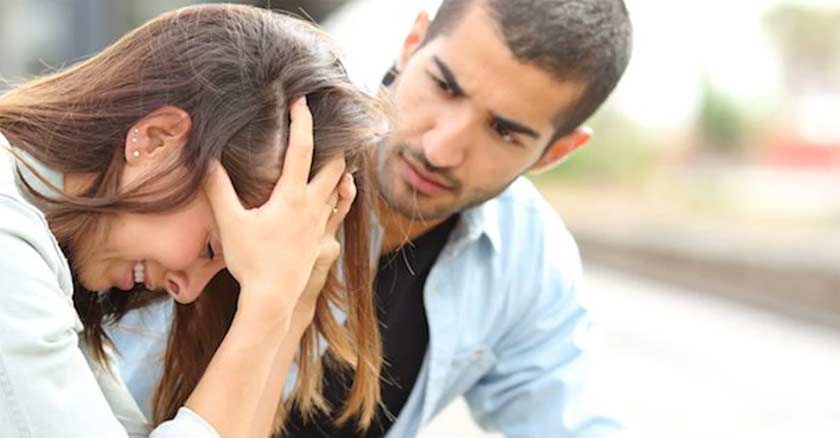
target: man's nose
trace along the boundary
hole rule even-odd
[[[468,114],[451,112],[440,117],[435,125],[423,138],[423,144],[424,154],[432,166],[442,168],[452,168],[461,165],[464,161],[467,155],[468,148],[474,138],[474,124]]]

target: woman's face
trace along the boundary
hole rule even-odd
[[[137,283],[144,284],[147,289],[166,291],[179,302],[188,303],[194,301],[212,278],[225,267],[211,206],[201,189],[189,205],[165,214],[144,214],[124,213],[106,217],[104,236],[96,236],[89,242],[82,242],[86,257],[74,257],[79,281],[86,288],[93,291],[102,291],[113,287],[130,291]],[[143,118],[126,135],[123,154],[125,164],[121,180],[121,189],[125,191],[139,184],[146,191],[176,187],[186,180],[188,170],[182,166],[161,176],[160,171],[176,163],[189,137],[192,124],[189,114],[175,107],[164,107]],[[66,175],[66,184],[72,184],[73,176]]]
[[[179,302],[186,303],[194,301],[212,278],[225,266],[216,236],[214,219],[210,205],[204,194],[200,193],[193,202],[183,209],[166,214],[120,214],[112,217],[102,242],[82,266],[77,267],[80,283],[90,290],[103,290],[113,287],[129,291],[138,283],[144,284],[148,290],[164,290]]]

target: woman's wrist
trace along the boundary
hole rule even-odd
[[[230,328],[230,332],[244,333],[248,338],[256,340],[264,340],[279,346],[279,340],[284,339],[289,333],[292,327],[292,318],[290,313],[284,309],[279,310],[251,304],[240,300]]]

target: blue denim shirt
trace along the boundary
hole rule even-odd
[[[460,221],[427,278],[424,293],[430,336],[429,347],[415,386],[407,402],[387,436],[394,438],[412,437],[456,397],[465,396],[475,420],[484,428],[511,437],[614,437],[619,428],[616,422],[594,411],[584,400],[587,369],[586,345],[588,326],[587,314],[577,298],[581,282],[581,265],[577,246],[559,218],[528,180],[521,178],[498,197],[463,212]],[[150,373],[149,362],[160,363],[171,304],[165,303],[154,308],[130,314],[112,334],[123,357],[121,371],[131,389],[141,402],[147,401],[160,370]],[[295,381],[293,370],[286,385]]]

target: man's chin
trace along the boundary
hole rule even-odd
[[[447,204],[430,202],[433,200],[418,201],[412,200],[406,202],[401,202],[405,200],[397,200],[397,202],[389,202],[386,198],[386,202],[391,210],[413,221],[426,222],[441,220],[448,218],[457,211],[457,208]]]
[[[457,208],[454,193],[446,193],[433,196],[423,194],[414,190],[403,181],[393,177],[389,186],[379,186],[378,189],[385,206],[392,211],[413,221],[432,221],[445,219],[457,212]]]

